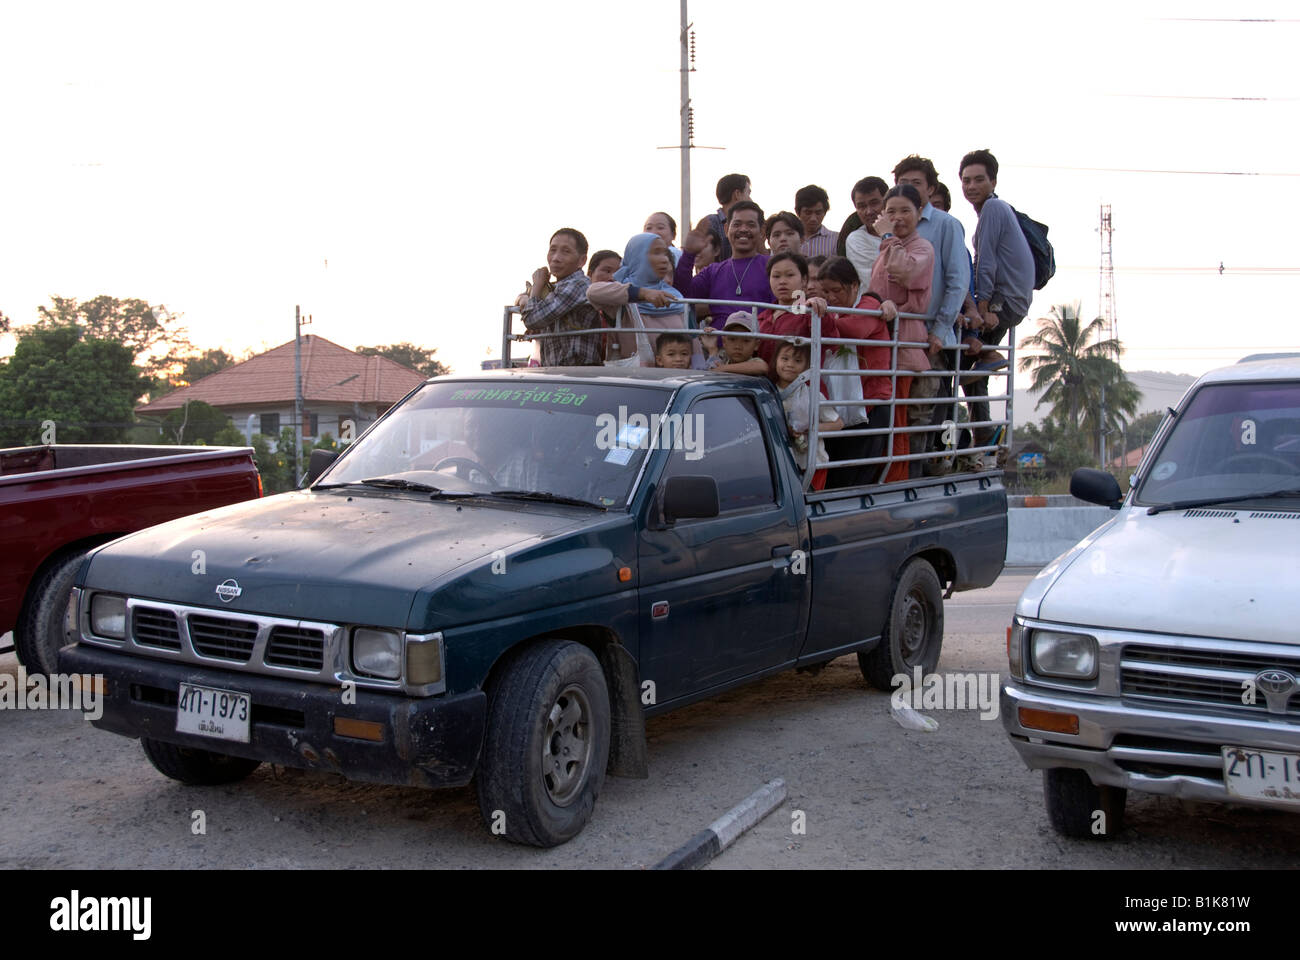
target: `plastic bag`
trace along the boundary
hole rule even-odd
[[[921,714],[909,705],[904,703],[891,703],[890,714],[898,724],[905,729],[916,730],[924,732],[936,732],[939,726],[938,721],[931,717]]]
[[[863,401],[862,376],[835,376],[823,377],[822,382],[825,386],[829,399],[835,401]],[[857,351],[853,346],[841,345],[836,348],[827,348],[822,366],[824,371],[860,371]],[[867,408],[863,404],[841,405],[837,404],[836,409],[839,417],[847,428],[867,422]]]

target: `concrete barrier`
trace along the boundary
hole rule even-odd
[[[1089,505],[1074,507],[1008,508],[1008,536],[1006,560],[1007,565],[1044,565],[1067,550],[1113,516],[1115,512],[1106,507]]]

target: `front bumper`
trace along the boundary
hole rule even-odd
[[[340,688],[316,683],[158,661],[80,644],[64,648],[59,657],[60,672],[104,676],[103,714],[93,725],[132,738],[144,738],[297,768],[331,771],[355,780],[425,787],[460,786],[471,780],[481,749],[486,719],[486,696],[481,690],[453,696],[415,698],[357,688],[354,703],[344,703]],[[250,693],[252,708],[249,744],[176,732],[177,694],[181,681]],[[357,739],[335,733],[335,716],[377,723],[384,728],[381,741]]]
[[[1300,753],[1300,724],[1280,718],[1228,717],[1180,710],[1136,707],[1117,698],[1080,695],[1033,689],[1010,682],[1001,688],[1000,705],[1002,722],[1022,760],[1031,769],[1062,767],[1085,770],[1096,785],[1105,785],[1195,800],[1300,810],[1297,804],[1245,798],[1229,793],[1223,782],[1222,746],[1234,746],[1286,753]],[[1023,727],[1018,714],[1021,707],[1059,713],[1073,713],[1080,719],[1076,736]]]

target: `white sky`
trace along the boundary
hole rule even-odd
[[[315,316],[308,330],[349,346],[409,340],[439,349],[437,357],[466,373],[499,350],[501,308],[540,265],[552,230],[576,225],[596,248],[622,248],[652,210],[680,211],[678,152],[654,148],[678,142],[678,3],[650,3],[6,3],[0,18],[0,309],[22,325],[50,295],[139,297],[181,313],[200,347],[268,348],[291,338],[294,303]],[[833,228],[849,213],[849,186],[914,151],[933,158],[970,236],[975,214],[960,195],[956,166],[965,150],[989,146],[1000,160],[999,194],[1050,227],[1059,273],[1036,298],[1022,335],[1055,303],[1081,299],[1086,317],[1098,312],[1098,203],[1113,205],[1117,310],[1129,368],[1196,373],[1256,350],[1294,348],[1300,253],[1294,248],[1300,91],[1294,67],[1300,23],[1167,22],[1159,17],[1288,17],[1295,5],[1263,0],[1244,6],[1219,2],[953,3],[890,6],[828,0],[692,0],[699,55],[692,81],[697,143],[728,149],[693,151],[693,217],[713,211],[716,178],[732,170],[747,173],[766,212],[792,208],[795,189],[813,181],[830,191]],[[1043,166],[1245,171],[1287,176],[1192,176],[1059,170]],[[1273,97],[1266,102],[1151,97]],[[1296,267],[1281,276],[1236,271]]]

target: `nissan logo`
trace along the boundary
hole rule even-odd
[[[228,579],[216,586],[216,592],[218,596],[222,601],[227,603],[241,595],[242,590],[235,579]]]

